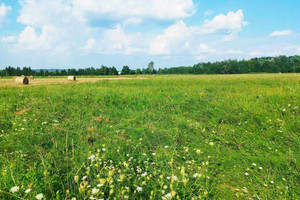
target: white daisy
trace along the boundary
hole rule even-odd
[[[44,197],[42,193],[39,194],[34,197],[38,200],[44,199],[42,198]]]
[[[139,193],[140,192],[144,189],[142,187],[138,187],[137,185],[136,189]]]
[[[12,193],[18,192],[19,190],[19,186],[15,186],[11,188],[10,191]]]

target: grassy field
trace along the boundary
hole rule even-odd
[[[89,82],[66,84],[54,84],[14,87],[4,84],[0,86],[0,199],[103,199],[300,199],[300,123],[300,74],[266,74],[262,75],[209,75],[147,76],[141,79]]]

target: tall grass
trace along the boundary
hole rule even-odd
[[[300,199],[299,134],[300,76],[296,74],[284,75],[267,75],[230,75],[200,76],[188,75],[150,76],[146,79],[136,80],[103,81],[91,83],[10,88],[0,86],[0,199],[29,199],[40,198],[42,193],[44,199],[115,199],[238,199]]]

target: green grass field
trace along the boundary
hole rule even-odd
[[[60,85],[47,85],[16,87],[0,87],[0,199],[83,199],[300,199],[300,123],[300,74],[266,74],[262,75],[200,75],[148,76],[144,79],[134,80],[101,81],[94,83],[87,83]]]

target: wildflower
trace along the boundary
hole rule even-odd
[[[77,175],[75,177],[74,175],[74,180],[77,184],[79,180],[79,176]]]
[[[21,130],[25,130],[25,128],[21,128]]]
[[[184,175],[185,167],[182,167],[180,171],[180,174],[183,175]]]
[[[178,179],[175,175],[171,175],[173,176],[171,177],[173,181],[177,181]]]
[[[92,155],[88,158],[89,160],[94,161],[96,157],[94,154]]]
[[[169,187],[166,185],[164,185],[163,188],[166,189]]]
[[[125,194],[124,199],[129,199],[129,197],[130,196],[126,195]]]
[[[72,199],[70,200],[76,200],[76,197],[72,197]]]
[[[140,192],[144,189],[142,187],[138,187],[137,185],[136,189],[139,193]]]
[[[102,148],[102,151],[106,151],[106,148]]]
[[[177,193],[175,192],[177,191],[171,191],[171,196],[174,197],[175,197]]]
[[[85,176],[81,179],[84,180],[88,177],[86,176]]]
[[[101,184],[97,184],[97,187],[102,187],[104,185]]]
[[[189,179],[183,178],[182,181],[184,184],[185,186],[187,184],[188,180]]]
[[[38,200],[44,199],[42,198],[44,197],[42,193],[39,194],[34,197]]]
[[[95,188],[92,189],[92,194],[94,195],[98,193],[99,191],[99,189]]]
[[[26,194],[32,191],[31,190],[30,188],[26,190],[25,191]]]
[[[152,153],[153,156],[157,155],[155,154],[157,153]]]
[[[274,184],[274,181],[270,181],[271,184]]]
[[[147,176],[147,172],[145,172],[140,176],[144,176],[142,177]]]
[[[201,154],[201,150],[199,148],[198,150],[197,148],[196,153],[200,155]]]
[[[125,178],[125,175],[123,174],[120,175],[120,179],[122,182]]]
[[[261,170],[264,168],[260,167],[258,168]]]
[[[80,188],[86,188],[88,184],[88,182],[86,181],[82,181],[80,184]]]
[[[109,177],[112,177],[114,175],[114,171],[109,171]]]
[[[172,197],[171,193],[169,193],[164,196],[166,200],[167,199],[171,199]]]
[[[106,179],[100,179],[100,184],[104,185],[106,183]]]
[[[15,186],[11,188],[10,191],[12,193],[18,192],[19,190],[19,186]]]
[[[143,155],[144,156],[146,156],[145,152]]]
[[[246,172],[245,175],[248,176],[250,174]]]
[[[192,176],[195,178],[197,178],[199,174],[197,173],[196,173]]]
[[[282,109],[283,112],[287,111],[285,110],[287,109]]]
[[[256,166],[256,163],[251,164],[254,166]]]
[[[168,148],[168,146],[165,146],[165,148]]]
[[[213,142],[209,142],[209,145],[212,146],[215,144]]]

